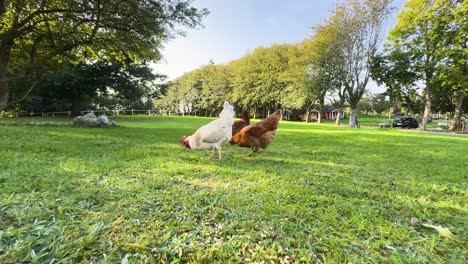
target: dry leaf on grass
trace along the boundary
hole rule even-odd
[[[447,238],[457,242],[463,243],[463,241],[462,241],[447,228],[437,225],[437,226],[423,223],[415,217],[412,217],[411,220],[411,225],[414,226],[423,226],[427,228],[431,228],[436,230],[437,232],[438,230],[438,235],[441,237]]]

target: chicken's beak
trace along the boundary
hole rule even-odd
[[[181,143],[185,148],[189,149],[191,148],[187,138],[184,134],[184,137],[183,135],[181,139]]]

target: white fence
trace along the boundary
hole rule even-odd
[[[83,115],[89,113],[94,113],[98,115],[101,114],[105,114],[109,116],[126,115],[178,115],[180,116],[185,115],[189,116],[198,114],[195,112],[177,112],[154,109],[148,110],[128,109],[130,110],[95,110],[81,111],[80,113]],[[17,118],[22,117],[47,116],[71,116],[71,111],[63,111],[61,112],[2,112],[3,115],[9,115]]]

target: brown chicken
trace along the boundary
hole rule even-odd
[[[232,135],[234,135],[238,133],[241,129],[249,125],[250,125],[250,111],[247,109],[245,109],[242,114],[242,119],[238,121],[235,122],[232,127]]]
[[[241,147],[251,148],[252,150],[248,155],[255,153],[261,148],[265,151],[266,149],[272,142],[275,137],[278,126],[279,121],[281,117],[279,110],[269,116],[264,120],[260,122],[244,127],[241,131],[233,136],[229,143],[232,145],[237,145]]]

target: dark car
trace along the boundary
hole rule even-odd
[[[405,116],[399,116],[401,117],[396,117],[393,123],[393,127],[412,128],[418,128],[419,126],[418,121],[415,119],[411,117]]]

